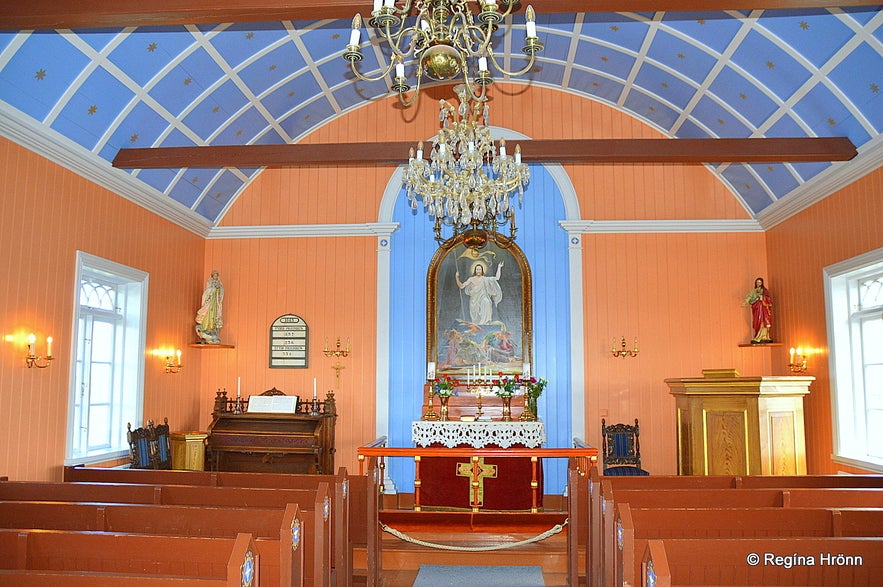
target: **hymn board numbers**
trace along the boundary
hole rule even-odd
[[[293,314],[287,314],[279,317],[272,323],[270,331],[270,349],[269,368],[308,368],[308,346],[309,337],[307,324],[302,318]]]

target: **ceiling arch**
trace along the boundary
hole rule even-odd
[[[192,168],[115,170],[109,164],[122,148],[216,145],[267,145],[298,142],[323,125],[390,93],[390,79],[370,83],[355,79],[341,55],[351,26],[348,18],[326,20],[177,24],[172,25],[0,31],[0,114],[98,168],[119,179],[163,214],[189,219],[191,226],[204,231],[218,224],[229,203],[261,172],[261,167]],[[605,103],[642,120],[670,138],[848,137],[859,149],[858,161],[838,163],[712,163],[708,165],[756,219],[764,217],[834,173],[861,165],[879,166],[883,111],[883,13],[878,6],[844,8],[683,12],[544,13],[537,7],[537,32],[545,48],[529,75],[509,81],[551,87]],[[505,51],[507,69],[521,69],[523,57],[508,50],[523,38],[524,15],[515,14],[508,34],[501,28],[495,46]],[[373,35],[363,42],[362,72],[378,73],[384,50]]]

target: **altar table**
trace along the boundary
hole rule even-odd
[[[431,508],[470,509],[473,495],[471,484],[473,466],[481,467],[479,486],[480,507],[484,510],[510,510],[529,511],[533,506],[531,489],[532,467],[531,458],[485,458],[474,464],[468,458],[442,457],[426,457],[421,460],[420,470],[421,492],[421,506]],[[412,425],[412,441],[417,447],[480,448],[540,448],[546,441],[544,424],[538,421],[528,422],[476,421],[472,422],[452,421],[414,421]],[[537,462],[537,507],[542,508],[542,463]]]

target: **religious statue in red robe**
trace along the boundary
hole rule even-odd
[[[765,287],[763,278],[759,277],[755,281],[754,288],[747,294],[742,306],[751,306],[753,337],[750,343],[755,344],[761,344],[773,342],[771,337],[770,330],[772,326],[772,299],[769,290]]]

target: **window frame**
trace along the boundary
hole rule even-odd
[[[871,456],[866,430],[867,411],[863,373],[865,366],[860,325],[866,320],[881,314],[883,307],[856,309],[857,297],[855,284],[860,280],[883,272],[883,247],[824,268],[825,305],[828,337],[833,449],[832,461],[876,472],[883,472],[883,459]],[[857,380],[861,386],[860,390],[855,389]]]
[[[149,273],[77,250],[75,278],[73,289],[73,309],[71,353],[65,456],[65,465],[91,464],[128,457],[129,450],[125,435],[127,422],[137,423],[142,421],[148,297]],[[79,366],[80,320],[89,314],[81,313],[80,296],[82,279],[91,273],[103,274],[126,290],[126,306],[121,335],[125,340],[122,351],[114,356],[113,401],[117,404],[111,419],[111,445],[104,450],[100,449],[85,453],[78,452],[83,442],[75,443],[75,430],[81,425],[77,419],[78,370]]]

